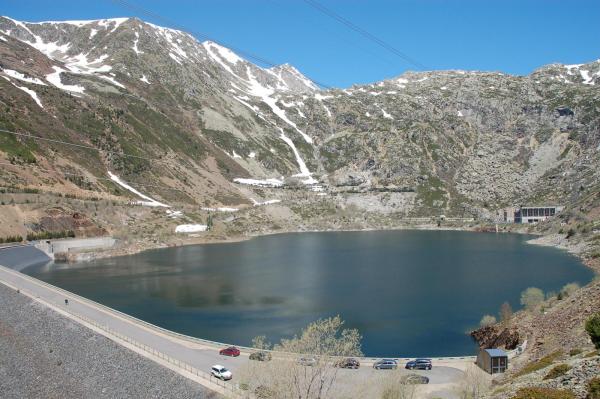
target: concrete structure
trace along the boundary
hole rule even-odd
[[[499,216],[502,222],[507,223],[525,223],[523,224],[535,223],[546,220],[549,218],[554,216],[565,208],[562,206],[522,206],[518,208],[514,207],[508,207],[503,209],[499,212]]]
[[[487,372],[491,374],[501,373],[505,372],[508,367],[508,354],[500,349],[481,349],[477,357],[477,365],[482,369]]]
[[[51,240],[43,240],[36,243],[35,247],[46,253],[49,257],[54,258],[54,254],[63,253],[78,252],[92,250],[107,249],[113,247],[116,241],[113,237],[94,237],[92,238],[71,239]]]

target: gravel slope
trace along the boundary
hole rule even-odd
[[[139,355],[27,298],[0,283],[0,397],[5,398],[195,398],[219,398],[219,395]]]

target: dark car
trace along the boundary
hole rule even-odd
[[[357,369],[361,366],[358,360],[353,358],[346,358],[340,360],[333,364],[336,367],[350,369]]]
[[[413,385],[420,384],[427,384],[429,383],[429,379],[428,377],[416,374],[411,374],[404,376],[400,379],[403,384],[409,384]]]
[[[392,359],[383,359],[378,361],[373,364],[373,368],[377,370],[384,369],[397,369],[398,365],[396,361]]]
[[[420,358],[407,362],[405,368],[408,369],[431,370],[432,368],[432,364],[431,359],[426,359]]]
[[[238,348],[231,346],[232,347],[225,348],[219,351],[219,354],[222,355],[236,357],[240,355],[240,351]]]
[[[260,352],[255,352],[250,355],[249,358],[250,360],[263,361],[270,361],[272,358],[271,354],[269,352],[263,351],[258,351]]]

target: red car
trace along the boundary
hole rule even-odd
[[[222,355],[236,357],[240,355],[240,350],[237,348],[232,346],[232,347],[225,348],[219,351],[219,354]]]

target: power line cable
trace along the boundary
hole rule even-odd
[[[425,70],[429,69],[423,64],[397,49],[391,45],[345,18],[326,7],[315,0],[302,0],[306,3],[320,12],[336,20],[350,29],[356,32],[387,50],[408,63],[416,67],[420,70]]]
[[[208,35],[196,30],[188,29],[184,26],[174,21],[155,12],[149,10],[139,5],[123,0],[109,0],[114,3],[137,13],[143,14],[155,20],[161,21],[167,25],[185,32],[188,32],[198,39],[208,40],[230,49],[248,59],[254,60],[260,64],[270,67],[276,67],[280,65],[254,53],[242,49],[224,42],[215,39]],[[306,76],[306,78],[316,85],[326,89],[331,89],[332,87],[324,83],[318,81]]]

